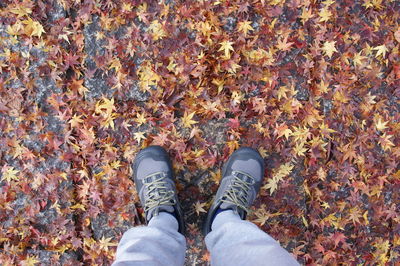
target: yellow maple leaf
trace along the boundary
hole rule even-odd
[[[209,37],[211,33],[212,25],[207,21],[199,21],[201,22],[197,23],[197,28],[204,36]]]
[[[202,203],[201,204],[198,200],[195,204],[195,206],[194,206],[196,214],[199,215],[200,213],[204,213],[208,212],[203,208],[206,206],[206,202]]]
[[[29,19],[22,21],[22,22],[25,26],[24,30],[26,35],[32,36],[36,36],[40,38],[43,32],[44,34],[45,32],[42,25],[39,22],[35,21],[34,22],[31,18],[27,18]]]
[[[269,180],[268,179],[267,184],[262,187],[264,189],[268,189],[270,190],[270,194],[271,196],[276,189],[277,189],[278,185],[279,182],[283,180],[284,177],[288,176],[291,172],[294,166],[290,163],[284,163],[286,164],[282,164]]]
[[[385,133],[379,138],[378,142],[382,147],[382,148],[384,151],[391,150],[391,148],[395,146],[391,140],[390,139],[394,136],[390,135],[386,135],[386,133]]]
[[[326,56],[327,55],[330,59],[331,57],[335,51],[336,53],[337,51],[335,47],[335,45],[336,41],[332,41],[330,42],[326,41],[323,46],[322,49]]]
[[[80,125],[78,124],[80,124],[84,121],[80,118],[82,117],[81,115],[77,116],[75,113],[74,116],[70,119],[68,123],[70,123],[71,127],[71,128],[75,128],[76,127]]]
[[[389,121],[384,122],[386,121],[381,121],[383,120],[379,117],[377,121],[375,123],[375,128],[376,126],[377,130],[382,131],[388,127],[386,126],[388,122]]]
[[[119,72],[119,71],[122,67],[122,66],[119,59],[115,57],[116,58],[112,59],[109,63],[111,65],[107,68],[109,69],[113,69],[114,67],[115,71],[115,72]]]
[[[112,111],[115,111],[116,109],[114,105],[114,98],[108,99],[104,97],[99,101],[96,104],[95,109],[95,113],[100,114],[111,115]],[[104,111],[105,109],[105,113]]]
[[[375,9],[379,10],[383,8],[382,4],[382,0],[364,0],[364,3],[361,5],[367,9],[371,8],[375,8]]]
[[[177,65],[172,57],[171,57],[168,65],[167,68],[170,72],[174,72],[175,69]]]
[[[213,78],[212,83],[217,86],[218,90],[218,95],[223,89],[223,87],[225,83],[225,80],[221,79],[214,79]]]
[[[295,154],[298,156],[305,156],[305,152],[307,152],[308,148],[304,147],[305,144],[303,143],[296,143],[296,144],[293,150],[294,150]]]
[[[332,15],[331,11],[328,10],[328,7],[325,7],[320,10],[319,15],[320,17],[319,22],[324,22],[329,20]]]
[[[9,12],[13,13],[14,14],[18,15],[18,18],[25,16],[27,16],[32,13],[32,10],[30,8],[22,6],[23,5],[19,4],[15,7],[10,9]]]
[[[142,139],[144,140],[147,138],[144,136],[144,132],[135,132],[134,135],[134,139],[140,144]]]
[[[303,7],[301,17],[300,15],[301,21],[303,24],[304,25],[309,19],[313,17],[312,10],[313,9],[309,8]]]
[[[145,91],[150,89],[151,86],[157,85],[158,81],[160,81],[160,77],[159,76],[153,69],[150,62],[143,62],[140,67],[138,71],[138,76],[140,81],[139,83],[141,90]]]
[[[21,261],[21,265],[24,266],[32,266],[36,265],[40,262],[38,258],[38,256],[35,256],[31,255],[33,256],[28,255],[25,259]]]
[[[122,7],[122,11],[125,12],[131,12],[131,11],[133,7],[131,3],[129,3],[123,2]]]
[[[252,21],[243,21],[238,23],[238,30],[241,32],[243,32],[244,36],[248,36],[247,35],[249,31],[254,31],[253,27],[251,25]]]
[[[360,65],[360,66],[363,65],[362,59],[363,60],[365,60],[367,57],[361,55],[361,52],[354,54],[353,59],[353,61],[355,66]]]
[[[111,238],[105,238],[104,234],[103,237],[98,241],[100,249],[104,250],[104,251],[108,252],[108,247],[117,246],[117,243],[112,243],[111,240],[113,238],[109,237]]]
[[[287,95],[286,93],[290,91],[286,86],[282,86],[278,89],[277,96],[279,101],[282,98],[287,99]]]
[[[257,218],[251,221],[261,225],[262,226],[271,218],[282,215],[283,214],[279,212],[273,213],[271,214],[268,210],[267,212],[267,208],[265,204],[263,204],[253,213]]]
[[[260,154],[263,158],[266,158],[267,156],[267,150],[263,147],[259,147],[258,150]]]
[[[319,85],[318,83],[318,88],[321,93],[327,93],[329,90],[329,82],[325,83],[324,79],[323,81],[322,79]]]
[[[24,27],[22,25],[19,21],[17,22],[16,23],[12,25],[8,25],[7,28],[7,33],[10,35],[15,35],[13,36],[21,34],[20,30]],[[6,48],[3,49],[6,50]]]
[[[152,21],[148,29],[151,33],[153,40],[158,40],[163,38],[167,36],[166,32],[165,31],[162,24],[157,20],[153,20],[155,21]]]
[[[241,67],[240,65],[235,63],[236,62],[232,62],[231,64],[230,62],[230,68],[229,66],[228,72],[232,74],[236,74],[238,68],[239,69]]]
[[[244,98],[244,94],[238,91],[233,91],[231,96],[233,104],[235,105],[240,104],[240,103]]]
[[[80,203],[76,203],[76,204],[70,207],[70,209],[76,210],[74,209],[79,209],[83,211],[85,211],[86,210],[84,205]]]
[[[184,115],[181,119],[183,126],[183,127],[187,128],[191,128],[193,124],[199,123],[197,121],[193,120],[192,119],[196,112],[195,111],[189,114],[185,111]]]
[[[384,44],[373,48],[373,50],[376,50],[377,52],[375,57],[377,57],[375,58],[379,57],[381,54],[384,59],[386,55],[386,51],[387,53],[388,51],[387,47]]]
[[[139,126],[147,122],[147,118],[146,120],[145,115],[144,113],[136,113],[136,118],[134,120],[138,123],[138,127]]]
[[[18,181],[19,179],[20,178],[16,175],[20,172],[19,171],[14,169],[14,167],[4,166],[2,170],[2,180],[6,180],[9,183],[14,180],[14,181]]]
[[[219,50],[217,51],[224,51],[224,54],[226,58],[230,58],[230,51],[234,51],[233,47],[232,46],[233,42],[228,41],[224,41],[220,43],[221,46]]]

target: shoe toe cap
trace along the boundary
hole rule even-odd
[[[260,154],[255,150],[251,148],[244,147],[239,149],[233,154],[232,154],[230,162],[228,168],[233,171],[238,171],[246,173],[250,175],[254,178],[256,182],[260,182],[264,175],[264,161]]]
[[[172,168],[170,160],[166,151],[162,147],[158,146],[151,146],[144,149],[138,153],[134,161],[133,166],[134,175],[135,179],[141,179],[151,174],[158,172],[167,172],[171,174]]]

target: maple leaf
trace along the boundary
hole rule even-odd
[[[324,79],[323,81],[322,79],[319,85],[318,83],[318,88],[321,93],[327,93],[329,90],[329,82],[325,83]]]
[[[152,21],[148,29],[151,32],[153,40],[158,40],[163,38],[167,36],[167,35],[164,29],[162,24],[157,20],[153,20],[155,21]]]
[[[238,23],[238,30],[244,34],[244,36],[248,36],[247,35],[249,31],[254,31],[253,27],[251,26],[252,22],[253,21],[242,21]]]
[[[190,139],[196,136],[199,137],[200,137],[202,133],[202,129],[201,131],[197,126],[194,126],[191,131],[190,133],[190,137],[189,137]]]
[[[20,178],[16,175],[20,172],[19,171],[14,169],[14,167],[10,167],[6,165],[4,165],[2,169],[2,180],[6,180],[9,184],[12,181],[18,181],[19,179]]]
[[[68,123],[70,123],[72,129],[73,128],[78,127],[80,124],[84,122],[85,121],[81,119],[82,115],[77,116],[75,113],[74,116],[70,119]]]
[[[96,103],[95,109],[95,113],[99,114],[103,114],[110,115],[113,111],[117,110],[116,109],[114,105],[114,98],[108,99],[104,97],[101,100]],[[105,109],[105,113],[104,111]]]
[[[149,61],[142,63],[138,71],[138,74],[140,82],[140,88],[144,91],[148,90],[151,86],[157,85],[160,80],[160,76],[154,71]]]
[[[388,51],[387,47],[384,44],[373,48],[373,50],[376,50],[377,52],[375,57],[378,58],[381,54],[384,59],[386,55],[386,51],[387,53]]]
[[[377,130],[382,131],[388,127],[386,126],[388,122],[389,121],[383,122],[381,118],[379,117],[377,121],[375,122],[375,126]]]
[[[276,189],[277,189],[278,185],[279,182],[283,180],[283,178],[290,174],[294,166],[290,163],[284,163],[286,164],[282,164],[269,180],[268,179],[267,184],[262,187],[264,189],[268,189],[270,190],[270,194],[271,196]]]
[[[70,86],[71,90],[77,91],[75,90],[77,90],[80,95],[84,95],[90,90],[84,86],[83,85],[84,79],[81,80],[73,80],[73,81]]]
[[[80,57],[77,55],[73,55],[71,51],[70,53],[65,56],[64,61],[64,68],[67,69],[70,67],[74,67],[72,66],[77,65],[80,63],[76,60]]]
[[[238,117],[234,117],[236,118],[229,118],[228,121],[227,125],[231,128],[234,129],[238,129],[240,126],[240,122]]]
[[[228,64],[229,65],[228,69],[228,73],[232,74],[236,74],[237,71],[241,66],[233,61],[229,61]]]
[[[22,21],[22,22],[25,26],[24,30],[26,35],[32,36],[36,36],[40,38],[43,32],[44,34],[45,32],[42,25],[39,22],[35,21],[34,22],[31,18],[27,18],[29,19]]]
[[[300,142],[302,143],[296,143],[296,144],[293,150],[297,156],[305,156],[305,152],[309,151],[307,150],[309,149],[305,147],[305,143]]]
[[[278,124],[276,125],[274,131],[274,135],[278,137],[276,138],[278,139],[284,135],[287,140],[292,133],[292,129],[291,131],[285,123],[283,123],[279,125]]]
[[[322,49],[325,54],[330,58],[331,58],[331,57],[335,51],[336,53],[337,51],[335,47],[335,45],[336,41],[332,41],[330,42],[326,41],[323,46]]]
[[[293,42],[287,42],[288,36],[287,36],[283,38],[279,38],[276,46],[279,50],[285,51],[289,51],[291,46],[295,43]]]
[[[134,138],[140,145],[141,141],[141,140],[145,140],[147,138],[144,136],[144,132],[135,132],[134,134]]]
[[[32,13],[32,9],[27,7],[25,7],[21,5],[17,5],[16,7],[9,9],[9,13],[10,12],[17,15],[19,19],[20,18],[24,16],[27,16]]]
[[[392,135],[386,135],[386,133],[384,133],[381,137],[380,135],[378,142],[382,147],[384,151],[391,150],[391,148],[395,146],[391,140],[389,139],[393,137]]]
[[[24,266],[33,266],[37,265],[40,261],[39,262],[38,256],[28,255],[25,259],[21,261],[21,265]]]
[[[196,214],[199,215],[200,213],[204,213],[208,212],[203,208],[205,207],[207,203],[206,202],[202,203],[201,204],[198,200],[195,204],[195,206],[194,206]]]
[[[111,240],[113,238],[109,237],[111,238],[105,238],[104,234],[103,237],[98,241],[100,249],[104,250],[104,251],[108,252],[108,247],[117,246],[117,243],[112,243]]]
[[[192,119],[196,112],[195,111],[189,114],[185,111],[184,115],[181,119],[183,126],[183,127],[187,128],[191,128],[193,124],[199,123],[197,121],[193,120]]]
[[[139,126],[147,122],[147,119],[145,117],[145,113],[136,113],[136,118],[134,120],[138,123],[138,127]]]
[[[230,57],[230,51],[234,51],[233,47],[232,46],[233,42],[227,41],[222,41],[220,44],[221,46],[218,51],[224,51],[224,56],[229,59]]]
[[[216,85],[218,90],[218,95],[223,89],[223,87],[225,83],[225,80],[221,79],[214,79],[213,78],[212,83]]]
[[[260,226],[262,226],[271,218],[282,215],[282,213],[278,212],[271,214],[271,213],[267,211],[267,208],[265,204],[261,204],[260,208],[258,208],[253,214],[258,218],[253,220],[252,221],[258,224],[260,224]]]
[[[120,60],[117,58],[112,59],[109,63],[111,65],[107,68],[109,69],[113,69],[116,71],[114,72],[119,72],[122,67]]]
[[[132,11],[133,6],[131,5],[133,4],[129,3],[123,2],[122,7],[122,11],[124,12],[128,12]]]
[[[353,57],[354,64],[357,66],[358,64],[359,66],[363,65],[363,62],[362,61],[368,58],[366,57],[361,55],[361,52],[357,53],[355,53]]]
[[[244,99],[244,94],[240,93],[242,92],[237,91],[233,91],[231,96],[233,104],[233,105],[237,105],[241,103],[240,102]]]
[[[312,13],[312,9],[310,8],[303,7],[301,16],[300,16],[302,24],[304,25],[308,20],[314,16]]]
[[[279,87],[277,94],[278,100],[280,100],[282,98],[287,99],[287,92],[291,91],[285,86],[280,86],[282,87]]]
[[[266,109],[267,107],[264,99],[256,97],[252,99],[253,109],[255,111],[260,114],[262,114],[266,112]]]
[[[320,10],[319,15],[320,17],[319,22],[325,22],[329,20],[332,15],[332,13],[329,9],[328,11],[328,7],[325,7]]]

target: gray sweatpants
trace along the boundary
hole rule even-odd
[[[212,230],[205,238],[206,245],[211,255],[211,265],[238,265],[242,266],[249,265],[253,266],[262,265],[299,265],[294,258],[273,239],[254,224],[248,221],[242,220],[233,211],[230,210],[219,213],[216,217],[212,225]],[[125,232],[117,248],[116,260],[113,264],[114,266],[129,265],[183,265],[185,260],[186,241],[184,236],[178,232],[178,224],[175,218],[171,215],[162,211],[159,215],[152,218],[147,226],[135,227]]]

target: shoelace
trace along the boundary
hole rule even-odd
[[[144,211],[146,212],[152,209],[161,205],[168,205],[172,206],[176,204],[174,196],[175,194],[168,186],[168,184],[164,178],[165,174],[164,172],[158,172],[149,175],[144,178],[144,184],[147,188],[146,195],[146,200],[144,205]],[[155,178],[148,181],[147,180],[153,177]]]
[[[248,203],[248,197],[250,188],[255,182],[253,177],[243,172],[233,171],[232,174],[234,178],[232,182],[226,191],[223,198],[222,197],[221,202],[227,203],[229,204],[233,204],[242,209],[247,213],[249,212]]]

